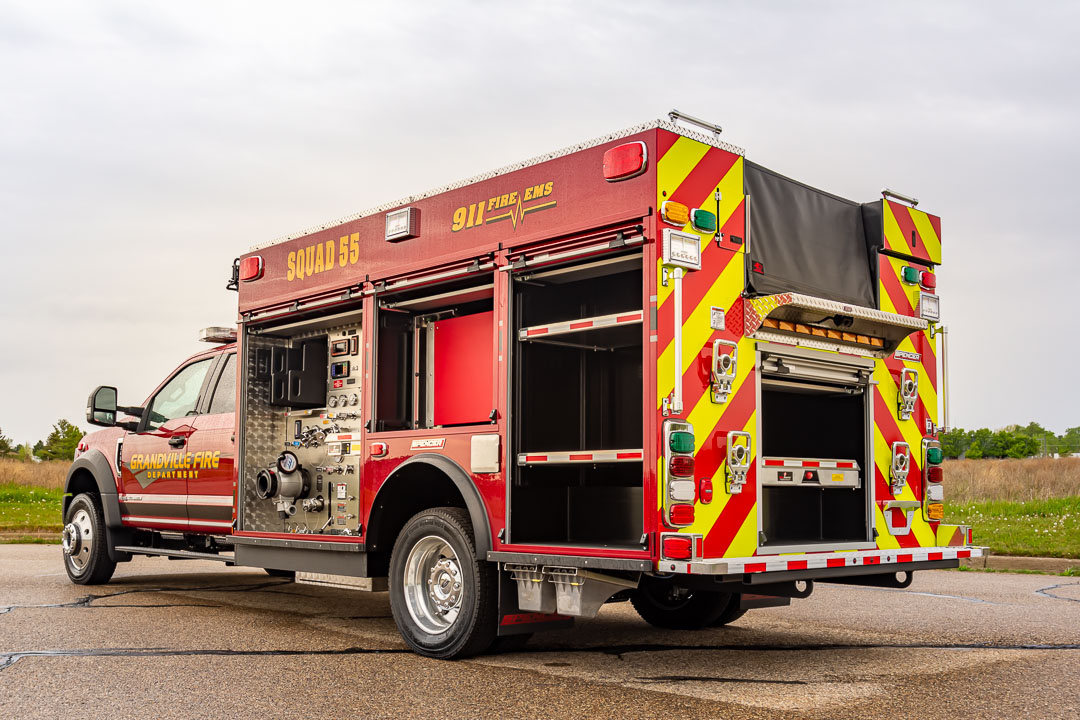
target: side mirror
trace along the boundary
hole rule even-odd
[[[99,386],[89,396],[86,414],[87,423],[108,427],[116,425],[117,411],[117,388],[108,386]]]

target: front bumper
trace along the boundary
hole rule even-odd
[[[963,559],[982,556],[986,548],[975,546],[953,547],[907,548],[892,550],[879,550],[851,551],[729,558],[686,560],[661,559],[656,564],[656,572],[707,575],[741,575],[759,573],[836,568],[863,568],[867,566],[888,565]]]

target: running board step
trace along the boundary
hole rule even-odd
[[[192,559],[221,561],[229,565],[234,563],[234,554],[223,554],[182,550],[176,550],[138,546],[115,546],[116,551],[149,556],[161,556],[178,559]]]

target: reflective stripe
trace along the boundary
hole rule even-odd
[[[157,504],[196,505],[233,506],[233,496],[215,495],[181,495],[147,494],[120,494],[118,498],[120,503],[137,504]]]
[[[192,526],[190,525],[211,527],[232,528],[232,521],[193,520],[173,518],[150,517],[122,515],[122,521],[131,523],[150,524],[158,524]]]
[[[939,547],[935,548],[905,548],[902,553],[895,550],[874,550],[847,552],[784,555],[780,556],[752,557],[684,562],[661,560],[656,563],[660,571],[701,574],[740,574],[761,572],[817,569],[830,567],[861,566],[959,559],[983,556],[983,547]]]

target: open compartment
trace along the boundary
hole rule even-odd
[[[510,538],[513,543],[637,546],[642,533],[643,440],[642,323],[642,256],[638,253],[519,275],[513,277],[513,312],[512,443],[514,464],[510,494]]]
[[[428,428],[487,423],[492,422],[495,365],[493,359],[494,314],[493,307],[493,279],[487,275],[380,297],[378,305],[376,347],[378,361],[375,370],[375,430],[382,431]]]
[[[853,357],[840,361],[826,354],[803,350],[801,355],[788,356],[763,351],[761,364],[760,449],[759,477],[761,486],[762,524],[766,547],[868,542],[870,489],[874,480],[871,447],[872,414],[869,375],[873,363]]]

